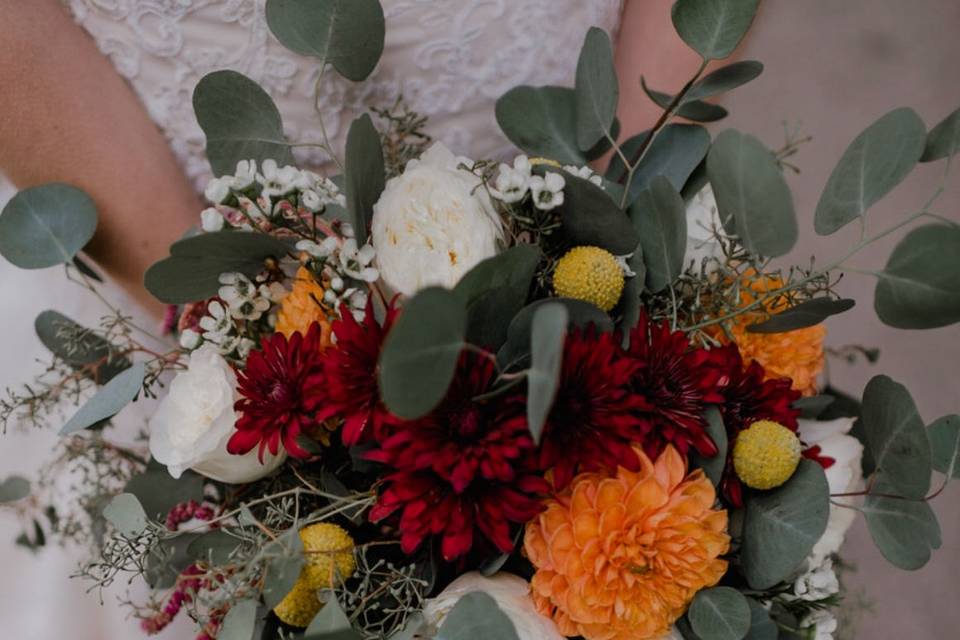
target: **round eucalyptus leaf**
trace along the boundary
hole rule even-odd
[[[243,544],[242,540],[235,535],[230,534],[227,530],[221,528],[205,532],[189,543],[186,551],[188,555],[195,560],[211,563],[215,566],[227,564],[233,552]]]
[[[592,326],[596,332],[608,332],[613,330],[613,323],[611,317],[594,305],[584,301],[558,297],[539,300],[528,305],[518,312],[511,322],[508,329],[507,341],[497,354],[498,362],[502,368],[511,368],[530,354],[531,338],[531,329],[534,316],[540,307],[549,304],[560,304],[566,307],[568,318],[567,329],[576,327],[585,329]]]
[[[478,640],[482,639],[497,640],[519,640],[516,630],[511,620],[498,606],[495,600],[489,595],[479,590],[462,596],[447,616],[436,635],[436,640]]]
[[[577,144],[582,151],[588,151],[604,138],[610,136],[619,98],[619,88],[613,61],[613,49],[608,33],[596,27],[591,27],[588,31],[578,59],[575,78],[575,97]]]
[[[527,413],[528,427],[535,443],[539,442],[545,422],[554,401],[560,377],[566,332],[569,316],[567,309],[563,304],[552,303],[539,306],[533,314],[531,329],[531,365],[527,374]]]
[[[930,162],[954,155],[960,148],[960,107],[939,123],[927,134],[924,151],[920,159],[921,162]]]
[[[588,180],[563,171],[565,183],[564,200],[559,209],[563,233],[572,244],[600,247],[615,255],[624,255],[632,253],[639,246],[640,239],[627,214],[621,210],[605,191]]]
[[[861,510],[865,517],[868,529],[875,544],[885,558],[896,567],[906,570],[915,570],[923,567],[929,560],[933,549],[939,549],[942,543],[940,528],[935,515],[928,502],[888,497],[872,494],[898,495],[898,491],[896,487],[885,482],[881,475],[880,479],[865,500]]]
[[[707,458],[692,450],[690,455],[692,464],[703,469],[705,473],[715,486],[719,487],[726,464],[728,445],[728,439],[722,416],[716,406],[708,406],[703,414],[707,425],[706,433],[717,447],[718,451],[713,457]]]
[[[0,504],[14,502],[30,495],[31,485],[28,479],[18,475],[9,476],[0,483]]]
[[[763,605],[753,598],[748,598],[750,610],[750,628],[744,640],[777,640],[779,636],[779,628]]]
[[[813,460],[802,459],[795,473],[784,485],[771,491],[751,492],[747,498],[741,556],[742,570],[750,586],[755,589],[767,589],[788,578],[806,558],[825,530],[829,513],[829,487],[822,467]]]
[[[802,302],[761,322],[749,325],[746,331],[754,333],[780,333],[787,332],[816,325],[824,321],[827,317],[841,313],[851,309],[855,306],[855,300],[848,299],[816,298]]]
[[[700,100],[690,100],[684,99],[676,111],[676,115],[691,121],[704,123],[717,121],[727,116],[729,112],[721,106]],[[666,93],[654,90],[647,85],[645,78],[641,75],[641,87],[649,98],[662,109],[667,109],[672,104],[674,96]]]
[[[376,66],[383,51],[385,32],[385,20],[383,10],[378,0],[268,0],[266,4],[266,18],[270,30],[283,45],[294,52],[320,59],[322,64],[330,63],[338,73],[350,80],[359,82],[367,78]]]
[[[147,525],[147,518],[143,508],[136,497],[129,493],[122,493],[112,498],[104,508],[102,514],[119,532],[128,537],[134,537],[143,532]]]
[[[722,59],[731,55],[745,35],[751,24],[758,8],[759,0],[677,0],[672,9],[672,21],[677,32],[684,41],[705,59]]]
[[[129,359],[118,354],[118,349],[101,336],[80,325],[57,311],[45,310],[38,315],[34,322],[35,332],[43,345],[66,364],[78,370],[97,365],[90,375],[99,384],[106,384],[118,374],[130,367]]]
[[[467,315],[463,302],[454,292],[437,287],[422,290],[406,302],[396,323],[388,334],[380,356],[378,380],[383,401],[392,413],[406,419],[414,419],[425,415],[442,400],[453,377],[465,342]]]
[[[380,136],[368,114],[364,114],[352,122],[347,135],[345,161],[345,195],[348,210],[357,241],[361,246],[367,241],[368,229],[373,213],[373,208],[385,186],[384,159]]]
[[[280,113],[270,96],[254,81],[240,73],[230,70],[214,71],[203,77],[197,85],[193,94],[193,107],[198,122],[206,137],[206,154],[215,175],[233,174],[240,160],[252,159],[260,163],[268,158],[273,159],[281,166],[295,164],[290,147],[285,137]]]
[[[296,528],[291,528],[265,548],[264,552],[269,557],[264,578],[263,597],[268,608],[273,609],[291,590],[298,579],[305,560],[303,543]]]
[[[21,190],[9,200],[0,214],[0,253],[15,266],[26,269],[38,269],[71,262],[77,254],[92,238],[97,226],[97,214],[95,205],[89,196],[81,190],[68,184],[52,183]]]
[[[256,624],[256,619],[259,606],[257,600],[247,599],[232,605],[223,619],[220,627],[217,632],[217,640],[252,640]]]
[[[564,164],[582,165],[586,163],[586,157],[577,144],[576,105],[575,91],[569,88],[550,86],[539,87],[519,86],[510,90],[498,99],[495,106],[496,119],[502,131],[510,141],[527,154],[549,158]]]
[[[716,70],[695,83],[684,97],[684,101],[691,101],[700,100],[730,91],[751,81],[759,76],[763,70],[763,64],[758,61],[750,60],[746,60],[733,63]]]
[[[874,304],[877,315],[888,326],[905,329],[923,329],[943,327],[960,321],[960,227],[936,223],[914,228],[896,245],[883,271],[878,273]]]
[[[686,215],[684,203],[680,195],[667,178],[657,175],[652,181],[650,187],[642,192],[631,207],[630,214],[639,235],[646,270],[645,279],[647,288],[652,292],[657,293],[673,283],[683,268],[687,237]]]
[[[831,174],[818,203],[815,214],[815,231],[820,235],[829,235],[864,214],[867,209],[888,193],[907,176],[919,160],[924,149],[926,134],[925,125],[912,109],[902,108],[887,113],[858,135],[846,150]]]
[[[176,505],[191,500],[201,500],[203,493],[203,478],[190,470],[185,471],[179,478],[173,478],[165,466],[151,459],[143,472],[132,477],[124,487],[124,492],[135,495],[150,518],[162,521],[170,510]]]
[[[742,640],[750,629],[751,613],[748,601],[738,590],[728,587],[715,587],[698,591],[687,612],[688,619],[694,631],[701,640]]]
[[[778,257],[787,253],[796,243],[798,232],[792,197],[788,186],[773,154],[755,137],[729,129],[717,136],[707,156],[707,172],[714,191],[720,216],[726,230],[737,235],[746,249],[763,256]]]
[[[105,385],[73,415],[60,431],[60,435],[68,435],[87,428],[114,416],[133,400],[142,389],[146,370],[143,363],[137,363],[114,377]]]
[[[362,636],[353,628],[349,619],[340,605],[334,592],[328,590],[323,593],[323,600],[325,604],[311,622],[304,633],[303,640],[362,640]]]
[[[960,478],[960,416],[954,414],[941,417],[932,423],[927,430],[931,446],[932,456],[932,465],[934,469],[944,474],[949,479]]]

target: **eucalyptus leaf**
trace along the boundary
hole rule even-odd
[[[695,633],[703,640],[742,640],[750,629],[751,617],[750,607],[746,598],[736,589],[721,586],[700,590],[695,596],[687,613],[688,619]]]
[[[848,311],[854,307],[855,301],[851,299],[835,299],[824,297],[804,301],[781,312],[764,321],[747,326],[747,331],[754,333],[782,333],[817,325],[824,321],[827,317]]]
[[[129,493],[121,493],[111,499],[102,512],[103,517],[113,525],[119,532],[128,537],[135,537],[144,531],[147,525],[147,515],[136,497]]]
[[[815,231],[820,235],[829,235],[861,216],[875,203],[888,193],[908,175],[922,155],[926,137],[925,125],[912,109],[900,108],[886,114],[857,136],[846,150],[831,174],[818,203],[815,214]]]
[[[362,245],[366,242],[374,205],[380,197],[385,185],[384,159],[380,137],[368,114],[364,114],[353,121],[348,132],[346,144],[345,193],[350,218],[358,244]]]
[[[695,100],[701,100],[730,91],[751,81],[758,77],[763,72],[763,64],[754,60],[745,60],[730,64],[714,71],[695,83],[684,97],[684,101]]]
[[[97,365],[91,373],[94,380],[99,384],[105,384],[118,374],[130,367],[130,361],[117,353],[117,348],[99,335],[83,327],[69,318],[56,311],[46,310],[38,315],[34,323],[35,331],[42,344],[67,365],[77,369],[84,369],[93,365]]]
[[[232,605],[224,617],[220,627],[217,632],[217,640],[252,640],[257,618],[258,604],[257,600],[247,599]]]
[[[501,367],[506,368],[516,364],[530,352],[531,338],[531,329],[534,316],[541,306],[548,304],[560,304],[566,307],[568,318],[568,329],[576,327],[585,329],[591,326],[598,332],[609,332],[613,330],[613,323],[610,316],[591,303],[575,299],[555,297],[539,300],[526,306],[514,317],[509,326],[507,341],[498,353],[497,360]]]
[[[228,230],[192,236],[181,240],[171,246],[171,256],[156,263],[147,270],[144,280],[146,288],[160,301],[170,304],[180,304],[206,299],[216,295],[220,287],[219,277],[222,273],[238,272],[252,278],[265,268],[264,261],[268,258],[281,258],[291,250],[292,246],[285,241],[266,234]]]
[[[71,262],[93,236],[97,226],[97,211],[92,199],[79,188],[64,183],[50,183],[18,191],[7,203],[0,214],[0,254],[17,267],[25,269],[38,269]]]
[[[924,501],[885,497],[886,494],[898,495],[898,487],[887,484],[881,476],[872,491],[866,498],[860,512],[864,514],[869,532],[881,554],[893,565],[903,570],[915,570],[921,568],[929,561],[932,550],[940,548],[942,543],[940,528],[935,515],[929,504]]]
[[[60,431],[60,435],[68,435],[87,428],[112,417],[118,413],[137,396],[142,389],[146,370],[143,363],[136,363],[128,369],[117,375],[105,385],[76,412]]]
[[[758,8],[759,0],[678,0],[672,7],[671,17],[676,31],[685,42],[705,59],[722,59],[731,55],[745,35],[751,24]]]
[[[672,283],[683,270],[684,259],[687,240],[687,230],[685,206],[680,195],[667,178],[656,175],[648,189],[642,192],[631,207],[631,217],[635,222],[640,240],[646,271],[645,279],[647,288],[654,293],[661,291]]]
[[[495,106],[496,119],[502,131],[510,141],[527,154],[549,158],[562,164],[583,165],[588,160],[577,144],[576,106],[575,91],[568,88],[549,86],[540,87],[520,86],[512,89],[498,99]]]
[[[932,467],[945,475],[947,479],[960,478],[960,416],[953,414],[939,418],[930,425],[927,430],[932,452]]]
[[[592,27],[588,30],[577,64],[575,79],[575,99],[578,147],[583,151],[591,149],[602,139],[610,135],[619,97],[619,88],[613,61],[613,49],[608,33],[596,27]]]
[[[528,427],[535,443],[539,443],[545,422],[555,397],[560,377],[566,332],[569,316],[567,309],[563,304],[553,303],[539,306],[533,314],[531,329],[531,365],[527,375],[527,417]]]
[[[223,565],[228,563],[232,555],[243,543],[241,539],[224,529],[220,528],[203,533],[189,544],[187,548],[187,554],[195,560],[211,563],[215,566]]]
[[[200,501],[203,496],[203,478],[194,472],[187,470],[178,478],[173,478],[165,467],[152,459],[143,472],[131,478],[124,487],[124,492],[135,495],[150,518],[162,521],[174,505],[194,500]]]
[[[706,423],[706,432],[719,451],[713,456],[708,458],[701,455],[694,450],[690,453],[692,464],[702,469],[715,486],[719,487],[726,464],[728,445],[728,440],[722,416],[716,406],[708,406],[703,413]]]
[[[777,640],[779,635],[779,628],[763,605],[753,598],[748,598],[750,610],[750,628],[744,640]]]
[[[182,572],[194,562],[187,552],[189,545],[201,534],[193,533],[182,533],[172,538],[161,538],[148,554],[144,563],[144,577],[148,585],[153,589],[168,589],[174,585]]]
[[[829,513],[829,487],[822,467],[813,460],[802,459],[792,477],[783,486],[770,491],[750,493],[745,500],[746,508],[741,555],[742,570],[750,586],[755,589],[767,589],[788,578],[806,558],[825,530]]]
[[[617,255],[624,255],[632,253],[638,245],[640,240],[627,214],[618,207],[602,189],[588,180],[564,172],[563,176],[566,183],[564,191],[564,201],[559,208],[563,231],[568,240],[574,245],[597,246]]]
[[[900,496],[918,499],[923,498],[929,490],[931,473],[931,450],[926,430],[911,396],[905,387],[884,375],[878,375],[871,379],[864,390],[861,414],[868,446],[877,469],[878,476]]]
[[[474,591],[461,597],[449,613],[435,636],[435,640],[519,640],[516,630],[511,620],[497,605],[496,601],[489,595],[481,591]]]
[[[622,336],[621,343],[624,349],[629,348],[631,331],[639,322],[642,306],[641,296],[643,291],[646,278],[646,268],[642,245],[638,245],[637,249],[627,260],[627,266],[635,275],[626,279],[621,297],[621,320],[618,328]],[[630,210],[631,219],[635,229],[639,225],[633,210]]]
[[[684,99],[676,109],[675,114],[680,117],[696,122],[704,123],[717,121],[727,116],[728,112],[724,107],[704,101]],[[641,76],[641,86],[648,97],[656,104],[663,109],[668,109],[673,102],[675,96],[652,89],[647,84],[645,78]]]
[[[929,162],[952,156],[960,149],[960,107],[930,130],[926,138],[924,151],[920,159],[921,162]]]
[[[943,327],[960,321],[960,226],[935,223],[912,229],[895,247],[883,271],[879,272],[874,304],[877,315],[888,326],[905,329],[925,329]]]
[[[14,502],[30,495],[31,485],[28,479],[18,475],[11,475],[4,479],[0,486],[0,504]]]
[[[218,176],[234,173],[238,161],[252,159],[260,163],[269,158],[275,160],[281,166],[294,164],[294,159],[289,145],[284,135],[281,115],[271,98],[257,83],[240,73],[230,70],[211,72],[200,80],[193,93],[193,107],[198,122],[206,137],[206,153],[214,174]]]
[[[774,156],[758,139],[729,128],[717,136],[707,156],[707,172],[715,194],[720,217],[727,232],[736,234],[747,249],[763,256],[778,257],[787,253],[796,243],[798,232],[793,203],[790,191]]]
[[[271,543],[265,550],[269,557],[264,578],[263,597],[268,608],[273,609],[292,589],[298,579],[305,560],[303,543],[296,528],[291,528],[281,536]]]
[[[465,342],[467,315],[463,302],[453,291],[434,287],[422,290],[406,302],[403,311],[388,335],[380,355],[378,381],[384,404],[397,416],[407,419],[414,419],[426,414],[442,400],[453,377]]]
[[[414,640],[420,637],[418,634],[426,630],[427,625],[422,612],[415,612],[407,617],[406,621],[402,629],[401,629],[389,637],[388,640]]]
[[[835,402],[835,397],[825,394],[803,397],[796,400],[791,404],[792,408],[800,410],[800,417],[809,420],[815,420]]]
[[[334,592],[328,590],[324,592],[323,599],[325,603],[319,612],[311,622],[304,633],[303,640],[362,640],[363,636],[354,629],[339,603]]]
[[[268,0],[266,4],[267,23],[274,36],[286,47],[296,53],[321,59],[321,65],[329,63],[344,77],[353,81],[362,81],[372,73],[383,51],[385,32],[385,20],[383,10],[378,0]]]
[[[105,282],[98,272],[78,255],[75,255],[71,261],[72,265],[83,275],[99,283]]]

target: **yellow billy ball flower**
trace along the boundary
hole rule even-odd
[[[334,586],[335,581],[344,579],[352,575],[355,569],[354,542],[350,535],[341,527],[328,523],[317,523],[301,529],[299,534],[304,546],[306,560],[299,577],[293,588],[273,610],[284,623],[299,627],[306,627],[323,605],[318,596],[318,591]]]
[[[801,457],[801,443],[796,434],[788,428],[776,422],[768,420],[759,420],[737,435],[733,451],[733,462],[736,473],[743,483],[752,488],[763,490],[775,488],[785,483],[795,472]]]
[[[591,303],[605,311],[609,311],[617,304],[624,286],[624,271],[613,255],[607,251],[593,246],[579,246],[568,251],[557,263],[553,277],[553,286],[557,296],[573,298]]]

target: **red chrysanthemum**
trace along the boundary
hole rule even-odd
[[[709,351],[691,346],[688,337],[681,331],[671,331],[667,322],[653,323],[643,312],[636,327],[632,330],[628,355],[637,364],[631,379],[631,390],[640,400],[640,406],[634,411],[643,419],[642,444],[648,456],[655,459],[666,444],[673,444],[682,455],[687,455],[691,447],[704,457],[717,455],[718,449],[707,433],[704,412],[708,404],[720,402],[722,398],[716,386],[722,374],[714,367],[710,366],[711,356]]]
[[[553,470],[552,477],[555,488],[560,490],[567,486],[578,472],[606,470],[615,470],[619,465],[633,472],[639,469],[640,461],[632,445],[643,437],[643,423],[633,411],[638,407],[641,399],[630,391],[630,380],[638,366],[637,362],[624,356],[615,336],[610,333],[598,333],[591,327],[585,330],[573,329],[566,338],[559,382],[554,402],[545,424],[539,454],[540,468]]]
[[[278,332],[262,340],[260,349],[250,352],[245,369],[238,374],[238,390],[241,396],[234,406],[240,414],[236,424],[236,431],[227,443],[227,450],[233,454],[245,454],[258,445],[261,459],[266,448],[276,455],[281,442],[290,455],[301,458],[309,457],[309,453],[298,445],[297,437],[303,429],[318,424],[317,411],[324,403],[323,395],[324,381],[320,326],[314,323],[305,337],[297,331],[289,339]]]
[[[377,364],[383,341],[399,311],[391,305],[382,326],[376,321],[372,303],[368,303],[363,321],[358,323],[347,306],[341,307],[341,318],[333,323],[333,332],[336,338],[336,345],[328,349],[325,355],[324,368],[327,387],[324,407],[320,409],[318,417],[322,419],[338,416],[345,419],[341,437],[344,444],[350,446],[366,442],[382,430],[383,423],[390,415],[381,402],[377,382]]]
[[[723,397],[719,405],[731,447],[739,432],[759,420],[772,420],[796,432],[800,411],[791,405],[801,397],[801,392],[791,388],[793,382],[788,378],[768,378],[763,366],[753,360],[745,367],[742,356],[734,343],[710,351],[711,358],[721,375],[718,386]],[[726,498],[735,506],[742,506],[742,487],[729,462],[721,487]]]
[[[492,362],[475,355],[465,354],[461,358],[454,381],[438,408],[420,420],[391,422],[378,436],[378,448],[367,454],[369,459],[382,462],[395,470],[384,478],[385,489],[370,514],[372,521],[379,521],[400,510],[399,527],[403,552],[411,553],[429,536],[441,536],[441,554],[449,561],[467,554],[474,545],[477,532],[502,552],[513,548],[510,532],[511,523],[522,524],[533,518],[543,507],[540,499],[548,487],[531,461],[535,447],[527,428],[521,403],[500,397],[478,402],[474,398],[489,391],[495,375]]]

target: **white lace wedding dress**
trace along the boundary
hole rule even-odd
[[[518,84],[571,84],[579,46],[588,27],[594,24],[615,33],[620,18],[621,0],[382,0],[387,23],[385,49],[379,67],[365,83],[354,84],[327,73],[321,88],[324,124],[336,147],[341,149],[349,122],[369,106],[389,106],[400,93],[414,110],[430,117],[429,132],[458,153],[478,158],[505,155],[510,147],[494,122],[494,100]],[[299,142],[319,141],[321,131],[311,102],[318,70],[316,61],[289,53],[269,34],[264,15],[264,0],[64,0],[76,19],[134,88],[149,114],[165,134],[190,179],[201,189],[211,174],[203,153],[204,139],[192,113],[191,97],[194,86],[207,72],[227,68],[242,72],[262,85],[276,101],[290,138]],[[105,596],[105,606],[99,608],[95,595],[84,595],[84,584],[67,578],[77,561],[68,551],[48,549],[35,558],[9,545],[18,530],[13,517],[0,517],[0,565],[5,569],[0,585],[0,615],[4,637],[26,640],[136,638],[141,633],[115,602],[123,590]],[[32,332],[32,320],[42,309],[55,308],[82,322],[94,324],[101,313],[96,302],[65,282],[59,269],[21,272],[0,259],[0,328],[0,389],[24,380],[34,369],[42,348]],[[13,472],[31,475],[48,454],[53,434],[7,435],[0,442],[0,479]],[[189,638],[187,625],[173,625],[160,637]],[[10,186],[0,184],[0,204],[12,194]],[[320,165],[325,158],[302,156],[303,163]]]

